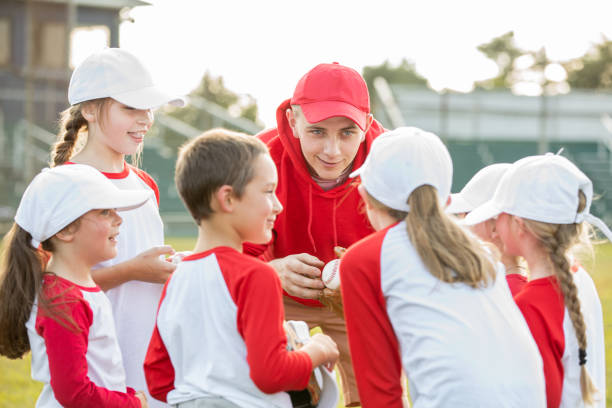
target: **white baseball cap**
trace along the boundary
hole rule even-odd
[[[185,102],[183,98],[178,97],[167,94],[155,85],[149,72],[138,58],[132,54],[120,48],[106,48],[89,56],[73,71],[69,85],[68,94],[69,103],[73,105],[90,100],[109,97],[128,106],[138,109],[147,109],[156,108],[166,104],[177,106],[184,106]]]
[[[497,163],[485,167],[478,171],[464,187],[459,193],[451,194],[451,201],[445,211],[450,214],[466,213],[470,212],[485,202],[491,199],[501,178],[511,165],[510,163]]]
[[[465,225],[474,225],[497,216],[503,212],[519,217],[542,222],[557,224],[571,224],[586,221],[596,226],[612,241],[612,233],[607,226],[598,218],[589,213],[593,195],[593,188],[591,180],[567,158],[549,153],[544,155],[526,157],[515,162],[505,173],[491,199],[469,213],[461,223]],[[578,191],[582,191],[586,199],[586,206],[581,212],[577,212],[579,201]]]
[[[449,152],[438,136],[415,127],[401,127],[391,131],[385,132],[376,138],[364,163],[360,168],[350,174],[350,178],[360,175],[362,184],[369,194],[382,203],[391,208],[402,211],[409,211],[408,198],[415,189],[423,185],[430,185],[436,188],[440,202],[445,203],[449,195],[452,181],[452,162]]]
[[[43,242],[57,233],[84,214],[94,209],[115,209],[119,211],[137,208],[146,202],[152,195],[152,191],[144,190],[122,190],[117,187],[99,171],[91,166],[80,164],[69,164],[51,168],[46,168],[36,175],[25,191],[22,197],[14,219],[17,224],[32,235],[32,245],[36,248]]]

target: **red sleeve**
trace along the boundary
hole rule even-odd
[[[86,355],[88,347],[88,340],[89,328],[93,321],[93,314],[89,305],[84,299],[66,302],[62,307],[69,308],[69,312],[78,329],[66,328],[50,317],[38,316],[36,327],[38,333],[44,338],[45,342],[50,373],[50,384],[56,399],[63,407],[108,407],[129,407],[140,408],[140,403],[137,397],[126,392],[111,391],[97,385],[89,379]]]
[[[282,325],[284,317],[280,280],[272,268],[267,265],[257,262],[253,270],[243,276],[240,280],[228,285],[238,309],[237,314],[237,323],[239,332],[245,341],[247,352],[247,359],[250,369],[250,377],[259,389],[265,393],[272,393],[291,390],[300,390],[306,388],[313,368],[311,359],[305,352],[297,351],[286,351],[287,342],[285,333]]]
[[[156,197],[158,208],[160,203],[160,197],[159,190],[158,186],[152,177],[148,173],[143,170],[131,165],[128,165],[133,172],[140,177],[154,192]]]
[[[386,303],[381,289],[380,274],[380,254],[384,231],[380,231],[360,241],[348,249],[342,258],[340,266],[341,289],[350,350],[362,407],[379,407],[402,408],[401,359],[399,352],[399,345],[386,311]]]
[[[144,371],[148,389],[151,396],[159,401],[167,402],[167,394],[174,389],[175,372],[167,350],[160,335],[156,322],[144,361]],[[170,278],[164,286],[158,308],[158,312],[165,297]]]
[[[528,325],[542,357],[546,387],[547,403],[548,408],[559,407],[561,400],[564,373],[562,361],[565,346],[563,329],[564,305],[562,299],[559,303],[559,295],[556,291],[551,292],[548,288],[526,286],[522,292],[514,298]]]

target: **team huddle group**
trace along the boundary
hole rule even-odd
[[[579,261],[577,249],[589,249],[594,225],[612,241],[609,227],[589,212],[594,192],[591,180],[568,159],[551,153],[483,167],[459,193],[451,194],[453,164],[446,146],[435,134],[411,126],[388,131],[371,116],[368,89],[358,72],[337,63],[317,65],[299,80],[292,96],[277,107],[277,127],[254,136],[215,128],[187,142],[179,151],[175,172],[176,189],[197,226],[198,238],[192,251],[178,253],[164,243],[158,187],[150,175],[125,160],[125,155],[138,155],[153,120],[152,109],[168,104],[181,107],[185,101],[158,88],[141,62],[126,50],[111,48],[92,54],[74,70],[67,94],[71,107],[62,113],[60,133],[51,153],[52,165],[35,176],[21,198],[13,226],[4,239],[0,279],[0,355],[18,359],[30,350],[32,379],[44,383],[36,407],[179,407],[183,408],[302,407],[335,408],[340,398],[333,368],[339,374],[345,406],[374,407],[606,407],[603,313],[594,283]],[[340,289],[327,289],[320,276],[324,265],[339,257]]]

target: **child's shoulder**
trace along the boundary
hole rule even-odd
[[[154,191],[158,205],[160,200],[159,195],[159,189],[157,184],[153,178],[144,170],[134,166],[126,163],[127,168],[138,177],[150,188]]]
[[[274,269],[267,263],[257,258],[229,248],[219,248],[216,255],[222,265],[219,265],[223,268],[231,268],[233,272],[241,275],[260,274],[268,274],[270,273],[275,274]]]
[[[271,273],[275,274],[274,270],[270,265],[256,258],[238,251],[236,249],[224,246],[220,246],[206,251],[192,254],[183,258],[183,261],[196,261],[205,259],[214,256],[218,266],[224,274],[230,274],[236,276],[243,276],[253,274],[262,274]]]
[[[46,273],[43,278],[42,291],[47,298],[53,302],[59,300],[60,302],[64,302],[68,299],[78,300],[83,299],[83,295],[79,286],[72,282],[52,273]]]

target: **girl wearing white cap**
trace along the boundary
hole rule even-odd
[[[511,163],[497,163],[485,167],[478,171],[459,193],[451,194],[450,202],[445,211],[450,214],[454,214],[460,217],[464,216],[476,208],[492,198],[498,184],[505,172],[511,167]],[[525,269],[522,264],[520,257],[515,256],[505,253],[503,248],[503,244],[496,229],[495,220],[490,219],[471,226],[471,229],[479,238],[496,246],[501,254],[501,261],[504,265],[506,273],[506,280],[513,296],[520,291],[527,281],[526,273],[523,273]]]
[[[368,217],[377,231],[350,247],[340,262],[341,285],[349,340],[361,401],[364,407],[401,407],[401,369],[407,373],[413,407],[545,407],[545,390],[541,358],[528,328],[508,290],[502,268],[495,265],[487,251],[442,210],[449,196],[452,177],[452,163],[448,151],[436,135],[414,128],[400,128],[386,133],[375,140],[365,164],[352,175],[361,175],[360,192],[365,202]]]
[[[92,279],[90,271],[95,264],[116,257],[119,230],[122,220],[116,211],[133,209],[142,206],[150,197],[151,193],[143,190],[120,190],[94,168],[84,165],[73,165],[44,170],[35,177],[24,193],[15,217],[15,223],[4,239],[4,251],[0,271],[0,354],[10,358],[19,358],[30,349],[32,354],[32,378],[45,384],[35,406],[43,408],[68,407],[148,407],[143,393],[126,386],[124,369],[115,331],[110,303],[100,288]],[[38,249],[40,245],[52,255],[47,264]]]
[[[164,256],[173,253],[172,247],[164,246],[163,224],[159,214],[159,193],[155,181],[144,171],[126,163],[125,156],[140,153],[145,135],[153,123],[152,109],[169,103],[178,106],[183,104],[182,99],[167,95],[154,84],[148,71],[134,55],[122,49],[109,48],[93,54],[83,61],[72,74],[68,94],[71,107],[63,113],[60,133],[52,153],[52,164],[56,166],[68,163],[88,164],[96,168],[120,189],[139,189],[156,193],[154,197],[137,210],[126,213],[121,229],[123,239],[119,243],[116,257],[96,266],[93,275],[94,280],[107,294],[112,304],[119,342],[123,356],[128,386],[146,390],[143,367],[145,352],[154,324],[156,309],[164,283],[175,267],[172,263],[163,261]],[[84,145],[79,151],[77,147],[85,131],[87,136]],[[165,405],[153,400],[150,405],[160,407]]]
[[[468,214],[464,222],[471,225],[496,217],[496,227],[504,244],[505,252],[524,257],[530,269],[529,281],[514,299],[523,313],[539,348],[544,364],[548,407],[580,407],[589,404],[605,407],[605,368],[603,323],[601,305],[592,278],[580,267],[571,265],[570,251],[579,243],[590,244],[584,233],[584,220],[597,226],[612,240],[612,234],[603,222],[589,213],[593,192],[591,181],[570,161],[558,155],[528,156],[514,163],[502,179],[492,199]]]

